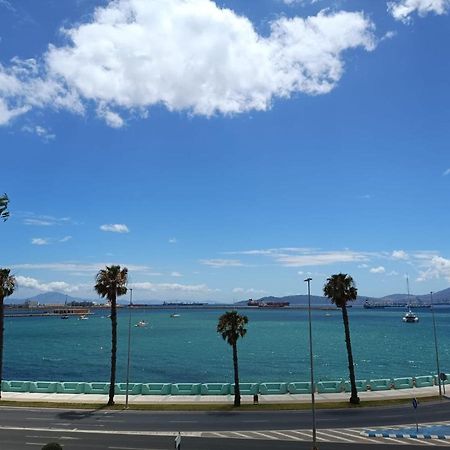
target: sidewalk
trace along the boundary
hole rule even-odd
[[[181,404],[233,404],[234,395],[167,395],[129,395],[129,404],[133,405],[152,404],[150,405]],[[24,393],[2,392],[2,400],[6,401],[29,402],[80,403],[88,404],[93,403],[107,403],[109,395],[89,394],[58,394],[36,393]],[[408,399],[438,396],[439,392],[437,386],[432,387],[414,388],[410,389],[360,392],[359,396],[362,401],[374,401],[400,399]],[[282,403],[311,403],[311,394],[305,394],[262,395],[258,395],[259,404]],[[315,393],[315,401],[319,403],[348,401],[350,393],[329,393]],[[253,396],[244,394],[241,398],[242,403],[253,404]],[[125,404],[125,395],[115,395],[114,399],[116,404]]]

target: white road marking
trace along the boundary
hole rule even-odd
[[[292,430],[289,432],[293,433],[298,434],[305,437],[307,440],[311,440],[312,438],[312,434],[308,434],[308,433],[296,430]]]
[[[285,433],[287,432],[283,432],[272,430],[271,429],[271,433],[279,435],[283,437],[285,437],[289,439],[290,440],[300,441],[303,440],[298,437],[288,434]]]
[[[352,440],[345,438],[333,435],[334,434],[327,433],[321,430],[317,432],[318,437],[320,434],[320,436],[324,435],[331,439],[335,438],[339,440],[341,440],[345,442],[353,442]]]
[[[269,439],[274,440],[278,439],[277,438],[271,435],[266,434],[259,431],[252,431],[252,433],[256,434],[258,436],[262,436]]]
[[[250,438],[252,439],[252,437],[247,434],[240,433],[235,431],[229,433],[233,433],[231,434],[236,435],[240,437],[247,438],[247,439]]]

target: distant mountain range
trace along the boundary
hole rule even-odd
[[[378,304],[394,302],[405,302],[409,299],[407,294],[392,294],[381,298],[362,296],[360,295],[354,303],[356,305],[362,305],[367,300],[370,302],[375,302]],[[288,302],[292,305],[308,305],[308,295],[289,295],[291,296],[275,297],[273,296],[263,297],[257,300],[264,302]],[[433,303],[446,303],[450,304],[450,287],[443,290],[433,293]],[[311,295],[311,305],[330,305],[330,299],[320,296]],[[418,295],[411,294],[410,298],[412,302],[420,301],[426,304],[430,304],[430,294]],[[247,300],[235,303],[238,305],[245,305]]]
[[[88,299],[75,297],[58,292],[47,292],[25,299],[14,298],[16,299],[6,298],[5,304],[22,304],[27,300],[37,301],[41,305],[56,304],[60,304],[84,301]],[[408,298],[408,294],[392,294],[380,298],[361,296],[353,303],[356,305],[362,305],[365,301],[381,303],[398,302],[405,302]],[[306,305],[308,302],[308,295],[291,295],[289,296],[279,297],[271,296],[263,297],[257,300],[265,302],[288,302],[292,305]],[[432,294],[434,303],[446,303],[450,304],[450,287]],[[311,295],[311,303],[314,305],[329,305],[330,301],[326,297]],[[417,295],[411,294],[411,302],[418,301],[425,303],[430,303],[430,294]],[[136,303],[158,304],[164,302],[150,301],[141,301]],[[245,305],[248,300],[245,300],[234,303],[237,305]],[[128,303],[128,298],[120,301],[121,305]],[[97,301],[99,303],[104,303],[103,299]],[[215,303],[213,300],[211,303]]]

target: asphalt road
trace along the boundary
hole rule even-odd
[[[0,412],[0,450],[40,450],[45,443],[56,441],[64,445],[64,450],[95,449],[122,450],[162,450],[174,448],[173,440],[175,432],[181,431],[183,436],[182,449],[228,449],[310,449],[311,415],[309,411],[265,411],[261,410],[224,412],[168,412],[89,410],[21,408],[1,407]],[[413,407],[409,406],[373,408],[317,411],[317,425],[320,450],[348,448],[376,450],[389,444],[393,448],[418,448],[419,441],[410,439],[390,440],[369,439],[360,435],[361,429],[414,423]],[[418,405],[418,422],[450,422],[450,401]],[[450,445],[450,441],[441,441],[434,445],[441,446]],[[430,442],[423,442],[421,446],[431,446]]]

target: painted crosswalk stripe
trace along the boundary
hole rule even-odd
[[[211,434],[218,437],[223,438],[227,438],[228,436],[226,434],[217,432],[210,432],[207,434]]]
[[[264,436],[262,437],[268,438],[272,440],[276,440],[277,438],[271,435],[266,434],[259,431],[255,431],[251,432],[259,436]]]
[[[342,435],[356,439],[359,441],[360,440],[367,442],[370,442],[377,443],[377,441],[363,436],[357,432],[354,432],[357,434],[352,434],[349,432],[344,432],[340,430],[334,430],[335,433],[342,434]],[[346,431],[354,431],[352,430],[346,429]]]
[[[234,432],[229,432],[232,433],[234,435],[244,438],[245,438],[249,439],[248,438],[252,439],[252,437],[247,434],[242,433],[233,431]]]
[[[312,434],[310,433],[300,431],[296,430],[291,430],[290,432],[292,433],[299,434],[299,435],[304,437],[308,440],[311,440],[312,438]]]
[[[293,440],[300,441],[301,439],[297,437],[290,434],[286,434],[286,432],[275,431],[271,431],[271,433],[285,437],[291,440]]]
[[[318,437],[320,434],[320,436],[324,435],[330,438],[335,439],[341,440],[345,442],[349,442],[349,443],[353,442],[352,440],[338,436],[328,433],[325,432],[321,430],[322,431],[318,431]]]

